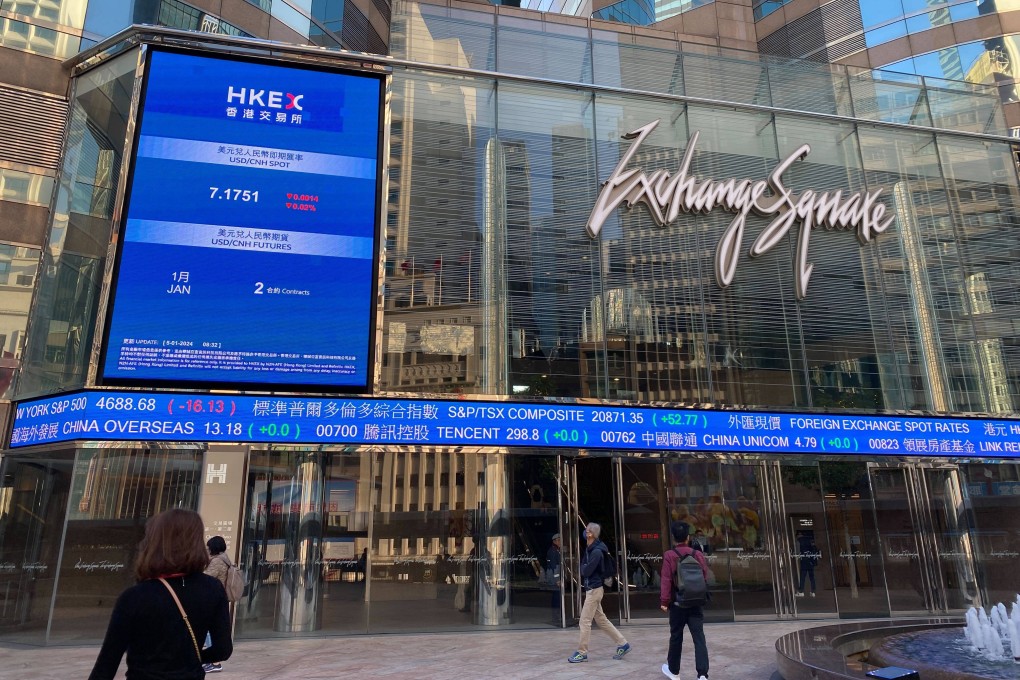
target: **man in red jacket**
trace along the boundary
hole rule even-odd
[[[703,627],[704,620],[702,607],[680,607],[676,601],[676,571],[678,560],[692,554],[700,566],[707,582],[708,578],[708,567],[703,553],[690,548],[690,527],[686,522],[676,521],[671,524],[671,531],[676,547],[664,553],[661,574],[660,605],[661,611],[669,613],[670,633],[667,661],[661,668],[664,675],[673,680],[678,680],[683,640],[683,629],[685,625],[690,629],[695,648],[695,665],[699,680],[707,680],[709,668],[708,652]]]

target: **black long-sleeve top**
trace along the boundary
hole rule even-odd
[[[194,645],[178,608],[163,584],[157,580],[146,580],[124,591],[116,602],[103,644],[89,680],[113,680],[125,651],[127,655],[126,677],[130,680],[201,680],[206,677],[201,664],[226,660],[232,653],[228,600],[222,584],[216,578],[200,573],[166,578],[186,611],[199,646],[203,645],[207,632],[211,635],[212,646],[201,651],[201,663],[197,657]]]

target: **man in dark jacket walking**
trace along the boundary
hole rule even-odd
[[[661,668],[664,675],[672,680],[678,680],[683,640],[683,629],[685,625],[690,629],[695,649],[695,665],[699,680],[707,680],[709,668],[708,652],[703,627],[704,620],[702,607],[680,607],[676,600],[677,586],[675,582],[678,561],[691,554],[700,565],[707,584],[708,576],[708,567],[704,555],[700,550],[696,551],[690,547],[690,527],[686,522],[678,521],[671,524],[671,532],[676,548],[664,552],[661,576],[660,601],[661,611],[669,613],[670,633],[667,661]]]
[[[624,637],[605,615],[601,604],[604,594],[604,581],[603,560],[609,554],[606,546],[599,538],[601,529],[598,523],[588,523],[585,532],[587,546],[581,557],[580,574],[582,587],[585,593],[579,624],[580,630],[580,640],[578,650],[567,660],[571,663],[587,662],[591,630],[593,620],[604,631],[618,644],[613,659],[620,660],[630,651],[631,647]]]

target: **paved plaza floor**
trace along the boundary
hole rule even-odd
[[[578,628],[552,630],[358,636],[320,638],[249,640],[237,641],[232,659],[224,663],[224,672],[207,676],[211,680],[330,679],[337,678],[466,679],[605,678],[646,679],[662,678],[660,667],[665,660],[668,634],[667,625],[635,625],[620,627],[634,649],[621,661],[611,659],[615,647],[606,635],[594,629],[588,663],[567,664],[567,657],[577,648]],[[769,680],[776,670],[775,640],[783,634],[824,623],[816,621],[774,622],[753,623],[718,623],[706,625],[712,680]],[[74,680],[87,678],[99,647],[36,647],[0,643],[0,677],[4,680]],[[692,641],[686,632],[680,677],[696,680]],[[123,662],[117,678],[124,678]]]

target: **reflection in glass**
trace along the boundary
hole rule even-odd
[[[0,4],[0,9],[16,14],[55,23],[74,28],[82,28],[85,14],[85,10],[88,0],[3,0]]]
[[[736,537],[737,517],[723,499],[724,492],[719,463],[715,461],[666,462],[665,471],[667,513],[662,530],[665,550],[672,546],[669,525],[672,521],[685,521],[691,526],[692,534],[703,545],[710,570],[708,583],[712,598],[712,606],[704,611],[709,620],[732,620],[734,613],[734,596],[731,590],[731,568],[748,546],[741,543]],[[661,571],[661,557],[653,565]],[[748,530],[756,531],[752,523]],[[727,470],[727,479],[731,470]]]
[[[73,451],[62,451],[40,456],[24,457],[4,456],[0,470],[0,592],[4,596],[0,608],[0,629],[7,640],[44,643],[57,574],[63,518],[66,512],[71,478]]]
[[[238,636],[290,635],[296,632],[385,632],[468,629],[474,626],[551,625],[560,618],[560,575],[546,574],[553,535],[557,534],[556,458],[474,452],[390,450],[384,452],[256,451],[250,458],[241,564],[252,574],[250,591],[238,607]],[[414,607],[415,617],[407,617],[408,607]]]
[[[77,53],[80,41],[79,37],[41,26],[26,23],[12,19],[0,17],[0,46],[12,49],[22,50],[60,59],[65,59]]]
[[[1012,601],[1016,594],[1017,586],[1016,572],[1018,559],[1020,555],[1020,466],[1013,464],[991,464],[975,463],[962,466],[970,506],[973,511],[975,560],[980,570],[980,581],[983,585],[982,604],[986,605]]]
[[[81,449],[78,453],[72,476],[58,592],[55,600],[50,639],[96,639],[103,634],[113,604],[122,591],[135,582],[133,567],[137,546],[143,536],[146,519],[166,509],[177,507],[195,510],[198,506],[202,453],[196,450]]]
[[[923,561],[930,560],[933,556],[924,554],[918,535],[924,528],[916,525],[910,506],[905,469],[874,469],[871,473],[875,496],[875,510],[882,541],[884,566],[891,611],[899,613],[923,613],[928,609],[924,591],[926,580],[922,570]]]
[[[17,387],[21,396],[83,385],[95,327],[95,313],[106,251],[110,238],[113,196],[120,169],[138,53],[130,51],[90,72],[89,77],[77,80],[73,97],[62,171],[53,210],[37,300],[30,322],[25,352],[25,366]],[[74,252],[64,249],[67,239],[76,244]]]
[[[847,461],[823,461],[819,463],[825,504],[829,544],[826,553],[832,556],[833,580],[840,618],[875,616],[888,616],[889,608],[882,565],[882,558],[866,464]]]
[[[13,378],[22,358],[25,331],[27,325],[32,294],[38,273],[41,250],[26,247],[0,244],[0,398],[10,398]]]
[[[835,591],[832,584],[832,572],[833,556],[828,549],[832,542],[829,537],[825,513],[825,502],[822,494],[818,465],[781,465],[783,501],[786,515],[784,529],[790,548],[787,558],[796,591],[800,596],[795,595],[795,606],[798,615],[836,612]]]

